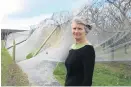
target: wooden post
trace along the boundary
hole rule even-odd
[[[13,59],[15,63],[15,49],[16,45],[15,44],[15,40],[13,40]]]
[[[50,38],[57,28],[58,27],[56,27],[47,38],[43,43],[40,48],[33,56],[36,56],[40,51],[48,40]]]

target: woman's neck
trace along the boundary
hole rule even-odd
[[[88,44],[88,42],[86,38],[82,39],[76,39],[76,44]]]

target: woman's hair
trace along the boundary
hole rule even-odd
[[[72,22],[76,22],[78,24],[83,24],[85,27],[86,34],[87,32],[88,34],[91,29],[92,31],[92,26],[88,21],[86,18],[79,16],[77,16],[73,18],[72,21]]]

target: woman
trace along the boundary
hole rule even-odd
[[[85,19],[81,17],[74,17],[72,21],[72,33],[75,40],[75,45],[74,43],[69,51],[69,53],[65,62],[65,64],[67,72],[65,83],[65,86],[91,86],[92,84],[93,73],[94,69],[95,61],[95,52],[93,46],[89,44],[88,40],[87,40],[86,36],[92,28]]]

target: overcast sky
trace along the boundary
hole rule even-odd
[[[51,16],[53,12],[68,11],[77,10],[79,8],[84,4],[86,3],[87,4],[91,4],[92,2],[92,0],[65,0],[67,1],[63,0],[5,0],[1,1],[1,10],[0,10],[3,15],[0,15],[1,17],[1,28],[4,29],[6,28],[11,29],[26,29],[28,30],[30,25],[33,25],[38,23],[42,20],[46,18]]]

